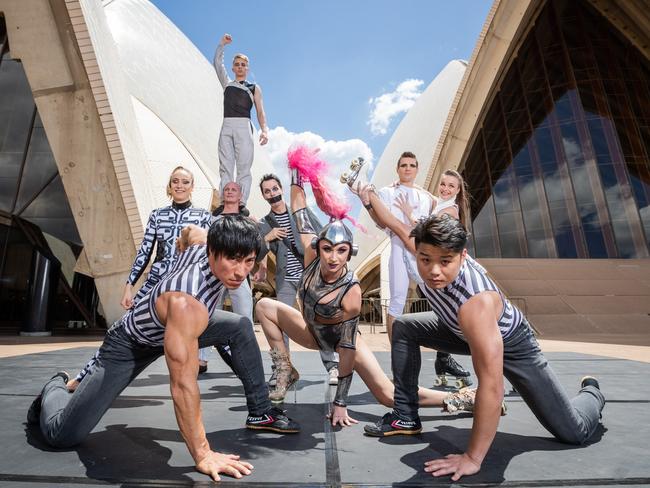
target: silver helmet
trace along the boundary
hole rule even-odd
[[[352,256],[356,256],[358,252],[358,246],[353,244],[353,234],[341,220],[337,219],[332,219],[328,224],[323,227],[317,237],[312,238],[311,248],[318,250],[318,243],[322,240],[327,240],[333,245],[345,243],[349,244],[351,248],[348,258],[349,261]]]

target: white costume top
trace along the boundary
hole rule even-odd
[[[406,195],[409,204],[412,208],[412,217],[417,220],[429,216],[432,212],[436,203],[432,195],[428,192],[419,187],[410,187],[396,183],[379,190],[378,194],[384,203],[394,216],[404,223],[410,225],[410,223],[402,211],[397,205],[397,199],[399,195]],[[391,260],[397,259],[403,262],[406,271],[411,280],[421,283],[417,269],[414,256],[404,248],[404,245],[400,238],[393,233],[388,229],[386,229],[387,234],[391,237]],[[396,281],[398,277],[392,276],[391,280]],[[407,281],[405,284],[405,291],[408,287]]]
[[[455,208],[458,212],[458,206],[456,203],[456,198],[452,198],[454,199],[443,200],[441,199],[437,199],[436,205],[434,210],[433,211],[433,215],[437,215],[442,211],[448,208]]]
[[[412,214],[414,219],[419,219],[430,215],[435,205],[435,201],[430,193],[418,187],[409,187],[397,183],[380,189],[378,193],[384,204],[388,207],[392,214],[405,224],[410,224],[397,204],[397,197],[400,195],[406,195],[409,204],[413,210]],[[401,242],[388,228],[386,232],[393,238]]]

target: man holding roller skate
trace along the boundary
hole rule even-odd
[[[398,178],[396,182],[379,190],[378,195],[386,206],[396,218],[406,224],[407,220],[399,205],[400,198],[407,201],[412,211],[411,217],[415,220],[429,216],[436,207],[436,201],[431,194],[414,183],[419,169],[419,164],[414,153],[407,151],[402,153],[398,160],[396,169]],[[411,281],[420,281],[415,268],[413,257],[398,235],[389,230],[373,210],[371,206],[366,206],[373,221],[390,236],[391,250],[389,265],[389,276],[390,298],[387,320],[387,328],[388,338],[392,341],[393,322],[403,314]],[[447,375],[457,378],[458,384],[471,385],[470,374],[448,354],[443,352],[438,352],[435,363],[435,368],[437,377],[435,386],[446,385]]]

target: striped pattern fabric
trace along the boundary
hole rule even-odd
[[[169,273],[160,281],[121,319],[127,333],[139,343],[150,346],[163,346],[165,327],[160,321],[155,310],[156,300],[165,292],[183,292],[193,297],[205,306],[210,315],[218,304],[225,287],[214,275],[209,266],[206,245],[191,247],[181,254]]]
[[[154,253],[154,247],[156,247],[155,261],[149,273],[152,277],[159,279],[171,268],[176,258],[176,252],[175,243],[183,228],[193,224],[205,229],[209,228],[211,216],[209,212],[203,209],[173,204],[166,207],[155,209],[151,213],[145,231],[142,243],[138,251],[127,282],[134,285],[142,274]]]
[[[287,265],[285,275],[285,280],[287,281],[296,282],[300,280],[303,270],[303,264],[299,258],[295,256],[291,249],[288,249],[287,254]],[[287,231],[287,237],[294,246],[295,248],[296,243],[291,226],[290,218],[288,212],[280,214],[274,213],[274,216],[277,222],[281,225],[283,229]]]
[[[520,310],[511,304],[494,282],[487,275],[485,269],[468,256],[462,266],[458,275],[454,281],[442,289],[431,289],[425,283],[418,286],[443,324],[461,339],[465,340],[458,322],[458,318],[460,307],[475,295],[485,291],[493,291],[500,294],[503,306],[503,310],[498,322],[498,326],[504,339],[510,335],[521,323],[524,317]]]

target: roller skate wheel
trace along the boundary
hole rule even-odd
[[[464,381],[459,379],[454,382],[454,386],[459,390],[466,386],[467,386]]]
[[[357,160],[353,160],[350,165],[350,169],[354,171],[358,170],[361,166],[361,165]]]
[[[437,386],[442,386],[442,382],[440,378],[438,378],[438,377],[434,379],[434,386],[439,387]]]
[[[344,184],[345,184],[348,182],[349,174],[346,172],[340,176],[340,182]]]

